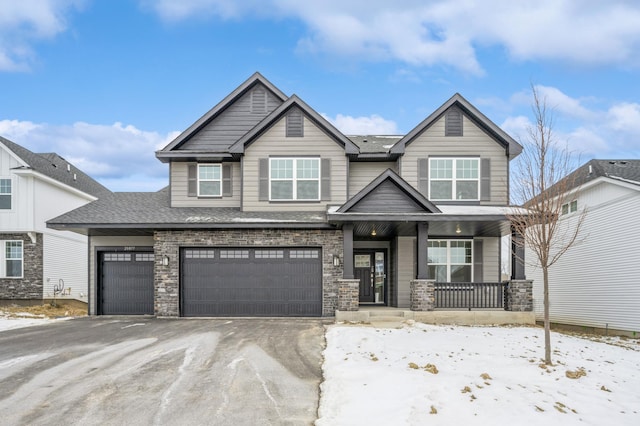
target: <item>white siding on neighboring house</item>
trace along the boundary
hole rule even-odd
[[[567,251],[556,265],[550,269],[550,320],[555,323],[640,332],[640,266],[637,247],[640,240],[640,229],[638,215],[640,208],[640,192],[609,183],[603,183],[586,190],[577,197],[579,211],[586,205],[588,210],[582,227],[581,242]],[[531,250],[527,248],[527,279],[534,279],[534,310],[538,320],[543,320],[543,281],[541,269],[528,265],[536,258]],[[570,214],[562,218],[562,226],[575,226],[578,214]]]
[[[96,315],[95,297],[96,293],[96,265],[97,260],[95,254],[96,247],[154,247],[154,240],[153,236],[94,236],[89,239],[89,290],[90,294],[89,303],[89,314]]]
[[[75,299],[87,302],[88,289],[87,284],[87,262],[88,254],[86,237],[76,234],[59,232],[54,234],[50,232],[43,235],[43,297],[47,299],[54,298],[54,286],[62,284],[62,293],[55,295],[56,299]]]
[[[328,204],[341,204],[346,201],[347,187],[347,159],[343,148],[312,122],[305,117],[304,122],[304,137],[285,137],[285,119],[284,117],[250,145],[246,150],[243,159],[243,195],[242,208],[246,211],[325,211]],[[323,159],[331,159],[331,199],[318,202],[275,202],[259,201],[259,160],[271,156],[319,156]]]
[[[418,189],[418,159],[433,156],[446,156],[450,157],[474,155],[490,159],[491,201],[481,201],[483,205],[508,205],[508,158],[503,147],[465,116],[463,116],[463,136],[444,136],[445,120],[443,116],[408,145],[406,146],[405,153],[401,160],[401,175],[405,180]]]
[[[188,197],[188,165],[196,163],[172,162],[170,166],[171,196],[171,207],[240,207],[241,191],[241,168],[239,162],[223,164],[231,164],[232,168],[232,178],[231,182],[233,195],[230,197],[208,198]]]
[[[351,198],[378,176],[386,170],[390,168],[397,172],[397,162],[351,162],[349,165],[349,198]]]
[[[34,193],[33,197],[34,201],[35,222],[34,229],[39,232],[57,233],[58,231],[53,230],[46,227],[46,221],[51,219],[89,203],[92,199],[87,196],[76,193],[72,193],[65,189],[36,178],[33,188]]]
[[[24,232],[33,230],[34,222],[32,198],[33,178],[20,177],[14,174],[11,169],[21,166],[14,156],[1,147],[0,149],[0,178],[6,179],[9,178],[12,182],[12,206],[11,210],[0,210],[0,232],[5,231],[9,231]]]

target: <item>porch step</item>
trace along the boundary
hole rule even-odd
[[[368,312],[371,319],[375,318],[377,321],[381,317],[397,319],[400,318],[405,318],[405,311],[397,309],[392,310],[388,310],[369,310]]]

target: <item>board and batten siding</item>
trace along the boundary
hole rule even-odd
[[[43,233],[43,298],[48,299],[54,298],[54,286],[63,283],[63,293],[55,296],[58,299],[74,299],[88,302],[88,289],[87,268],[88,250],[87,237],[67,232],[54,233]]]
[[[247,92],[217,116],[214,120],[199,131],[194,135],[178,149],[203,150],[219,151],[231,145],[250,130],[265,117],[279,106],[281,105],[282,101],[276,97],[262,85],[258,84]],[[266,109],[262,109],[254,110],[252,107],[253,97],[256,91],[266,92]]]
[[[640,332],[640,265],[637,248],[640,240],[640,229],[637,213],[640,209],[640,192],[625,188],[626,195],[620,193],[621,186],[610,183],[603,183],[582,192],[577,198],[579,211],[586,205],[588,210],[581,229],[580,243],[570,248],[549,271],[550,320],[555,323],[636,332]],[[535,260],[535,256],[529,248],[525,255],[527,259],[526,277],[533,280],[534,309],[537,320],[543,320],[543,284],[542,269],[528,265]],[[562,227],[574,227],[579,215],[570,214],[562,219]],[[610,197],[617,192],[618,198]]]
[[[12,180],[12,208],[9,210],[0,210],[0,231],[27,230],[33,230],[34,219],[33,196],[29,196],[33,193],[34,180],[33,177],[21,177],[13,174],[11,169],[22,166],[17,160],[3,148],[0,151],[0,178]]]
[[[96,276],[97,260],[95,251],[96,247],[154,247],[154,240],[153,236],[94,236],[89,238],[89,296],[89,315],[97,315],[96,304]]]
[[[325,211],[327,204],[341,204],[347,201],[347,159],[343,148],[312,122],[305,117],[304,122],[304,137],[285,137],[286,121],[283,117],[248,147],[243,158],[243,191],[242,210],[247,211]],[[317,156],[322,159],[331,159],[331,172],[330,176],[331,186],[331,199],[318,202],[271,202],[259,200],[259,160],[272,156],[289,157],[306,156]]]
[[[372,181],[386,170],[391,169],[397,173],[397,162],[351,162],[349,165],[349,191],[348,198],[351,198],[360,191]]]
[[[171,191],[171,207],[240,207],[241,191],[241,168],[239,162],[229,163],[222,163],[225,165],[231,165],[232,169],[232,177],[231,181],[232,189],[232,196],[218,197],[213,198],[205,197],[188,197],[188,166],[197,163],[177,162],[171,162],[170,167]]]
[[[502,146],[486,133],[465,115],[463,115],[463,136],[445,136],[445,120],[444,115],[406,146],[404,155],[401,159],[401,176],[418,190],[418,159],[428,158],[430,156],[478,156],[482,159],[490,159],[490,176],[491,188],[489,201],[481,201],[481,205],[508,205],[508,158],[504,147]]]

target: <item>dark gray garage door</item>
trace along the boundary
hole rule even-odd
[[[101,257],[100,283],[99,290],[99,313],[105,315],[131,315],[154,314],[154,254],[147,252],[102,252]]]
[[[320,248],[187,248],[182,250],[181,312],[183,316],[320,316],[322,312],[322,257]]]

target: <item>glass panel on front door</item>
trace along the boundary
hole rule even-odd
[[[374,280],[375,298],[375,303],[384,303],[384,284],[386,276],[385,271],[385,259],[384,252],[375,252],[375,276]]]

